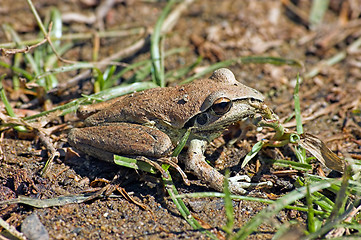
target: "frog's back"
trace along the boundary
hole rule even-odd
[[[153,121],[161,121],[176,128],[182,128],[186,122],[197,113],[200,112],[201,107],[205,99],[216,88],[203,88],[210,83],[211,79],[204,79],[182,86],[159,88],[155,88],[131,94],[121,98],[110,106],[91,116],[86,119],[86,125],[97,125],[109,122],[130,122],[143,124]]]
[[[209,108],[217,98],[225,96],[232,100],[248,98],[254,98],[262,101],[263,97],[259,92],[242,84],[236,80],[232,72],[227,69],[219,69],[208,79],[201,79],[185,85],[173,87],[161,88],[156,88],[128,95],[121,98],[110,106],[86,119],[86,125],[97,125],[109,122],[130,122],[143,124],[153,122],[162,122],[175,128],[182,128],[186,123],[190,119],[201,112]]]

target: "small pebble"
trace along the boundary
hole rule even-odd
[[[49,239],[49,235],[43,224],[41,223],[39,218],[38,217],[35,213],[32,213],[32,214],[27,217],[26,217],[21,226],[21,232],[30,240],[47,240]]]

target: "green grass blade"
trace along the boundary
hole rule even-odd
[[[177,146],[174,150],[172,154],[173,157],[177,157],[180,153],[184,147],[186,143],[187,142],[191,132],[191,128],[189,128],[185,133],[179,142]]]
[[[317,231],[306,236],[307,237],[302,238],[302,240],[319,239],[324,239],[320,237],[324,235],[332,229],[336,227],[340,222],[350,215],[350,213],[354,210],[354,206],[353,205],[349,207],[344,211],[344,212],[336,217],[333,221],[329,221],[325,224]],[[349,238],[342,237],[338,239],[347,239]],[[353,238],[352,235],[350,239],[360,239],[358,238]]]
[[[297,78],[296,85],[294,91],[294,97],[295,113],[297,133],[299,134],[303,134],[302,118],[301,113],[300,105],[299,92],[299,86],[300,84],[299,79],[299,74],[297,74]]]
[[[39,27],[44,35],[45,36],[47,35],[47,31],[44,26],[39,15],[38,14],[35,7],[34,6],[31,0],[27,0],[27,2],[30,7],[37,22]]]
[[[7,24],[3,24],[3,27],[6,32],[9,32],[13,40],[16,44],[17,47],[19,47],[23,48],[24,46],[19,44],[20,41],[21,43],[21,40],[19,36],[16,32],[11,26]],[[30,54],[25,54],[24,56],[27,61],[30,65],[31,68],[36,75],[40,73],[40,67],[36,62],[32,55]]]
[[[50,75],[46,77],[45,78],[45,87],[44,87],[46,91],[47,91],[54,88],[58,85],[58,81],[56,77],[54,75]]]
[[[243,162],[242,163],[241,168],[244,168],[248,162],[252,160],[262,148],[264,144],[264,142],[262,141],[257,142],[254,146],[253,146],[251,151],[247,154]]]
[[[12,66],[19,68],[22,60],[23,59],[22,54],[18,53],[14,55],[14,60]],[[20,83],[19,76],[16,75],[18,74],[14,74],[12,80],[13,78],[13,87],[14,91],[16,91],[20,89]]]
[[[16,117],[16,116],[8,100],[6,95],[5,90],[2,85],[2,81],[5,77],[6,75],[4,74],[0,76],[0,95],[1,99],[5,106],[5,109],[8,115],[12,117]]]
[[[295,153],[295,154],[297,158],[300,163],[306,163],[306,152],[304,148],[300,146],[296,146],[294,147]]]
[[[328,216],[330,215],[333,208],[334,208],[334,204],[333,201],[321,193],[319,192],[315,192],[311,195],[313,203],[318,205],[319,207],[325,211]],[[299,178],[297,178],[295,185],[303,187],[306,186],[304,182]],[[306,177],[312,181],[312,177],[308,176]]]
[[[152,166],[145,162],[136,160],[136,159],[126,157],[117,155],[114,155],[114,163],[121,166],[134,169],[136,170],[140,170],[154,174],[157,173],[157,170],[152,167]]]
[[[130,71],[139,67],[141,67],[151,62],[150,60],[144,60],[132,64],[124,68],[120,71],[112,76],[106,84],[106,89],[109,87],[114,85],[118,79],[120,79],[126,73]],[[125,81],[125,83],[129,84],[134,82],[129,81]]]
[[[274,165],[285,167],[289,167],[296,170],[303,171],[307,171],[312,170],[312,165],[306,163],[302,163],[293,161],[280,159],[281,160],[269,160],[272,161]]]
[[[170,196],[172,200],[183,217],[194,229],[202,231],[211,239],[217,239],[217,238],[214,234],[207,230],[203,229],[203,228],[199,222],[193,217],[189,210],[184,203],[181,198],[177,197],[178,196],[179,196],[178,192],[173,182],[170,174],[168,170],[166,170],[167,175],[168,173],[168,178],[164,178],[164,176],[162,176],[163,181]]]
[[[348,191],[350,191],[350,193],[356,195],[360,195],[361,191],[361,184],[360,179],[356,179],[358,180],[349,180],[348,183],[349,184]],[[307,176],[313,180],[311,181],[320,181],[330,179],[330,178],[323,177],[316,175],[308,174],[304,174]],[[329,190],[335,193],[337,193],[340,191],[341,185],[341,184],[336,183],[332,185],[332,186]]]
[[[307,217],[308,231],[312,233],[316,231],[315,223],[315,219],[313,206],[312,195],[311,197],[310,186],[308,182],[306,184],[307,193],[306,191],[306,200],[308,208],[307,215]]]
[[[238,60],[242,63],[244,64],[249,63],[254,63],[263,64],[267,63],[280,66],[283,65],[287,65],[299,67],[302,67],[302,63],[300,61],[292,59],[289,59],[277,57],[257,56],[249,56],[245,57],[240,57]]]
[[[226,217],[226,224],[227,225],[223,226],[223,229],[226,233],[226,238],[229,239],[231,235],[232,237],[234,225],[234,215],[233,202],[231,197],[231,193],[229,189],[229,184],[228,180],[230,173],[229,174],[229,169],[226,170],[224,181],[224,201]]]
[[[116,66],[114,65],[107,67],[103,74],[103,77],[105,81],[109,81],[111,79],[115,72],[116,68]]]
[[[127,80],[128,83],[138,82],[142,81],[148,77],[150,76],[152,69],[152,63],[150,62],[148,62],[138,70],[136,71],[132,77]]]
[[[25,70],[19,67],[14,66],[6,63],[7,62],[0,61],[0,66],[6,68],[10,69],[18,75],[22,76],[29,80],[32,80],[34,78],[32,74]]]
[[[327,10],[329,5],[329,0],[313,0],[312,3],[309,17],[309,21],[311,25],[311,28],[314,28],[321,23],[325,13],[326,13]]]
[[[67,72],[75,70],[84,69],[91,69],[95,66],[94,65],[93,63],[84,62],[81,62],[77,63],[69,65],[56,68],[50,70],[37,75],[34,80],[38,80],[52,74],[56,74],[60,73]]]
[[[342,181],[340,188],[340,189],[337,193],[335,202],[334,207],[331,214],[330,218],[328,220],[329,222],[332,221],[338,216],[343,213],[344,209],[344,207],[348,198],[348,193],[347,189],[349,186],[349,181],[351,177],[351,171],[350,167],[347,167],[345,173],[343,174]]]
[[[294,99],[295,111],[296,125],[297,133],[299,134],[303,134],[302,118],[301,113],[300,103],[299,94],[299,87],[300,81],[299,83],[300,77],[299,79],[299,74],[297,74],[297,78],[296,85],[294,91]],[[306,151],[303,147],[299,146],[295,146],[295,153],[298,160],[302,163],[306,163]]]
[[[162,62],[163,57],[161,54],[160,47],[161,33],[162,25],[168,13],[170,12],[171,8],[176,1],[172,0],[170,0],[162,12],[156,23],[153,33],[151,37],[151,45],[150,49],[152,61],[153,70],[153,74],[155,81],[155,82],[158,86],[165,87],[164,66]]]
[[[103,91],[104,81],[103,74],[100,69],[96,68],[93,68],[94,72],[96,72],[96,79],[94,83],[94,92],[97,93],[101,91],[102,89]]]
[[[60,38],[61,38],[63,34],[62,29],[63,25],[60,11],[56,8],[55,7],[51,9],[51,17],[50,17],[52,24],[53,22],[52,28],[50,34],[51,37]],[[56,50],[60,45],[61,41],[59,40],[55,40],[57,41],[52,42]],[[48,49],[52,52],[52,48]]]
[[[5,77],[5,73],[4,75],[0,76],[0,98],[3,103],[4,103],[5,109],[7,113],[10,117],[17,117],[14,112],[13,109],[10,104],[8,100],[6,95],[5,90],[2,85],[2,81]],[[18,131],[25,132],[28,130],[23,126],[14,126],[14,129]]]
[[[272,217],[276,214],[286,206],[300,199],[305,197],[307,191],[306,187],[301,187],[287,194],[279,199],[274,203],[267,207],[261,211],[254,217],[244,225],[242,227],[240,231],[231,238],[233,239],[245,239],[253,232],[263,223],[268,219]],[[310,185],[310,193],[311,193],[330,187],[334,181],[324,181],[315,183]]]
[[[224,193],[214,192],[197,192],[199,193],[195,193],[181,194],[176,197],[179,198],[202,198],[213,197],[224,198],[225,194]],[[250,201],[254,201],[262,203],[271,204],[275,203],[275,201],[273,200],[261,198],[245,196],[237,195],[230,195],[231,199],[236,200]],[[307,207],[299,206],[286,205],[284,208],[294,210],[307,212],[308,208]],[[327,216],[324,211],[315,210],[315,214],[317,214],[323,216]]]
[[[24,120],[29,121],[34,120],[38,118],[46,115],[52,112],[61,111],[59,115],[60,117],[68,113],[76,111],[80,105],[88,104],[92,103],[91,99],[95,99],[108,100],[120,96],[131,93],[135,91],[141,91],[147,89],[156,87],[155,83],[149,82],[144,82],[142,83],[136,83],[125,86],[121,85],[113,88],[107,89],[101,92],[94,94],[89,97],[85,97],[74,100],[66,104],[56,107],[51,110],[27,117],[24,118]]]

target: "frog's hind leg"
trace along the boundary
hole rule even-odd
[[[113,162],[114,154],[121,155],[146,156],[159,158],[168,155],[172,148],[172,144],[170,138],[164,133],[159,130],[136,124],[122,123],[115,123],[113,124],[72,129],[69,134],[68,139],[69,144],[79,150],[90,155],[105,161]]]
[[[100,160],[103,161],[114,163],[114,154],[110,152],[105,151],[99,148],[95,148],[90,145],[86,145],[84,144],[78,145],[74,143],[70,143],[70,145],[76,148],[76,149]]]

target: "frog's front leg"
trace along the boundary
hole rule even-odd
[[[220,192],[224,192],[223,191],[224,176],[206,162],[205,159],[204,152],[207,144],[207,140],[192,139],[189,145],[186,162],[185,161],[186,168],[194,174],[201,180],[205,182],[212,188]],[[251,179],[246,175],[242,175],[229,178],[229,188],[232,193],[237,194],[244,194],[247,192],[244,188],[257,185],[265,185],[263,184],[258,184],[250,183]]]

